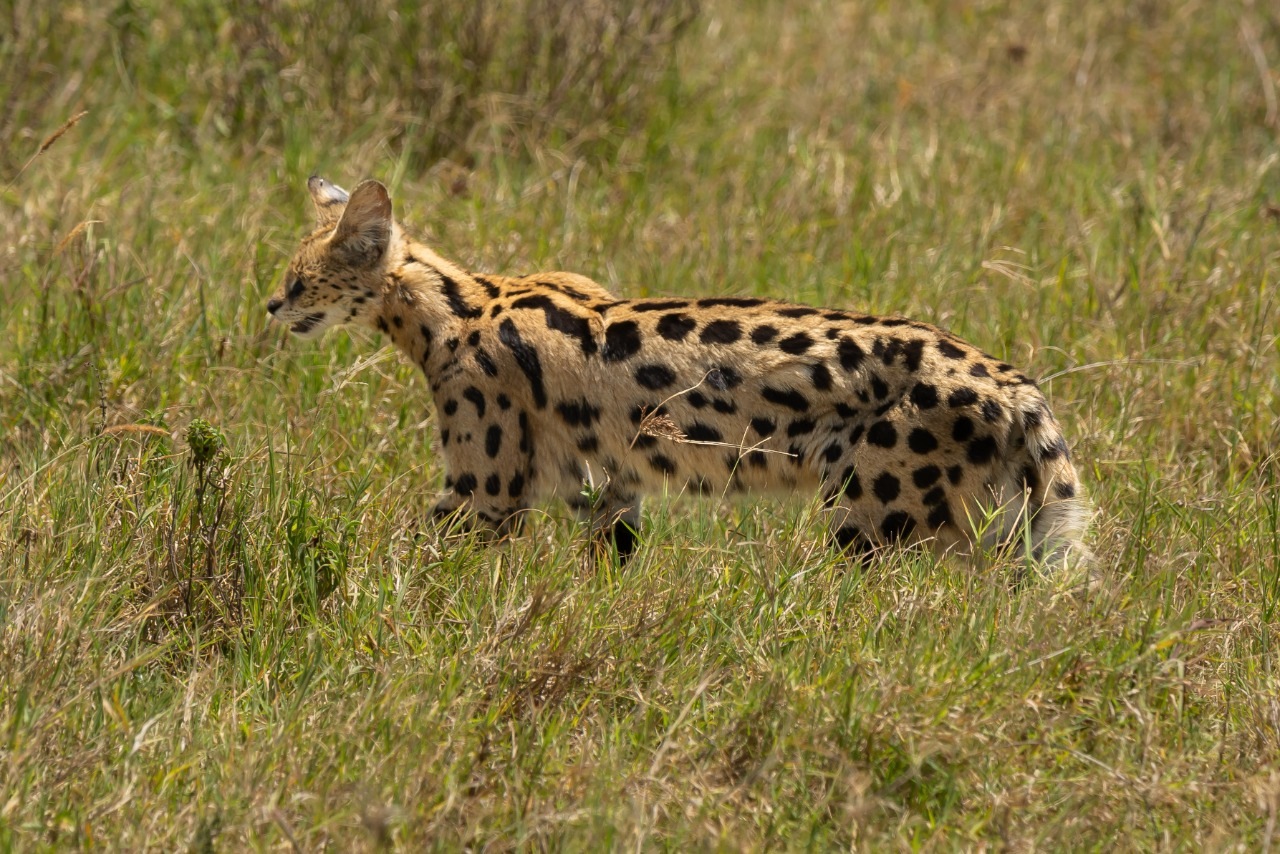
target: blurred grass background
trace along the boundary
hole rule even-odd
[[[1280,13],[1256,2],[728,2],[721,0],[406,2],[7,2],[0,9],[0,840],[4,849],[759,848],[1102,848],[1267,850],[1280,812],[1280,684],[1275,670],[1280,573],[1276,265],[1280,252]],[[401,218],[442,253],[478,270],[574,269],[625,295],[750,293],[915,316],[944,325],[1043,378],[1100,510],[1094,536],[1107,584],[1086,599],[916,554],[850,568],[826,552],[813,504],[655,501],[647,547],[624,570],[593,567],[578,529],[554,507],[516,543],[492,550],[420,526],[440,477],[426,387],[381,339],[359,332],[299,343],[268,325],[263,305],[312,215],[303,182],[314,171],[347,186],[372,176],[391,184]]]

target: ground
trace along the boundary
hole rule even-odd
[[[14,4],[15,39],[0,41],[0,296],[0,848],[210,849],[539,847],[800,848],[1109,847],[1266,850],[1280,809],[1280,680],[1275,671],[1280,575],[1276,266],[1280,255],[1280,18],[1264,4],[1188,0],[1166,3],[707,3],[657,55],[634,54],[598,86],[560,86],[552,73],[605,74],[585,56],[529,62],[530,78],[451,66],[454,101],[395,69],[431,27],[374,15],[355,38],[342,10],[229,12],[91,4]],[[444,254],[478,270],[574,269],[627,296],[748,294],[921,318],[946,327],[1041,379],[1099,510],[1093,540],[1106,583],[1084,597],[1015,574],[905,553],[853,571],[824,546],[815,506],[666,499],[647,508],[647,544],[624,569],[596,565],[568,513],[552,514],[497,550],[420,524],[442,479],[433,418],[419,374],[373,333],[300,341],[269,325],[263,308],[310,217],[298,188],[314,170],[348,186],[372,176],[391,185],[402,217]],[[466,27],[428,67],[476,48]],[[655,15],[681,16],[683,5],[649,0]]]

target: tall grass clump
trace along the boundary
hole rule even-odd
[[[17,0],[9,6],[8,34],[0,36],[0,101],[12,107],[0,113],[0,139],[39,126],[67,102],[85,103],[104,94],[94,83],[113,77],[156,118],[187,144],[283,144],[300,128],[332,145],[378,130],[385,144],[408,150],[416,164],[430,166],[444,156],[469,165],[480,151],[495,147],[525,155],[545,145],[606,156],[664,107],[676,77],[676,45],[697,15],[700,0],[594,0],[583,4],[552,0],[477,0],[473,3],[427,3],[381,0],[364,3],[237,0],[227,3],[169,3],[135,0],[101,3],[43,4]]]

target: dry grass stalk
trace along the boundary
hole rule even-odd
[[[51,147],[87,115],[88,111],[84,110],[69,119],[43,141],[38,149],[24,164],[5,187],[6,191],[11,188],[31,164]]]

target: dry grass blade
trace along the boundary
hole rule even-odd
[[[5,187],[6,191],[11,188],[31,164],[54,145],[60,139],[83,119],[89,111],[84,110],[69,119],[51,134],[45,138],[35,153],[24,164]]]
[[[101,224],[102,220],[85,220],[74,227],[57,245],[54,250],[54,255],[59,255],[80,235],[88,229],[88,227],[94,224]]]

